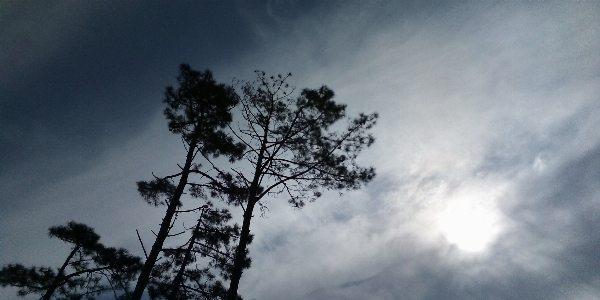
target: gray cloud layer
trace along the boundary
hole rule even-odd
[[[222,81],[250,77],[254,68],[276,73],[293,72],[292,82],[300,87],[328,84],[351,112],[378,111],[382,117],[375,130],[377,142],[361,159],[378,168],[378,178],[365,189],[339,197],[334,192],[296,212],[276,199],[269,200],[270,213],[252,222],[256,238],[251,248],[253,267],[243,274],[242,293],[249,299],[594,299],[600,298],[600,130],[600,47],[600,8],[596,2],[455,3],[451,4],[380,1],[368,4],[339,2],[311,3],[271,1],[259,4],[202,2],[191,8],[180,5],[124,5],[120,6],[60,4],[30,7],[8,3],[0,37],[7,50],[0,55],[1,179],[0,262],[46,263],[59,262],[66,249],[45,237],[45,228],[74,219],[95,226],[107,244],[123,246],[140,253],[134,228],[140,229],[145,240],[160,219],[160,211],[145,206],[135,192],[134,183],[151,175],[169,172],[182,156],[178,140],[168,133],[159,111],[162,89],[173,81],[178,63],[186,61],[198,68],[211,67]]]

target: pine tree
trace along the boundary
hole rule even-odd
[[[152,181],[138,181],[138,191],[148,203],[155,205],[165,205],[167,208],[155,240],[138,279],[132,298],[137,300],[141,298],[153,275],[160,271],[180,266],[184,268],[192,262],[191,251],[195,249],[197,238],[209,239],[194,230],[186,252],[180,249],[175,252],[163,248],[182,203],[181,198],[188,190],[193,198],[207,199],[203,184],[192,181],[192,176],[199,173],[201,166],[197,161],[201,159],[208,159],[224,155],[232,162],[243,154],[244,145],[234,143],[224,130],[232,120],[231,109],[238,104],[239,98],[231,86],[216,83],[210,71],[201,72],[193,70],[188,64],[181,64],[178,79],[179,88],[167,87],[164,102],[168,105],[164,112],[168,122],[169,129],[172,133],[180,135],[186,149],[185,160],[178,173],[162,177],[155,177]],[[154,280],[153,295],[157,297],[161,295],[178,295],[184,278],[174,276],[175,284],[164,283],[164,278]],[[179,263],[171,266],[162,264],[154,270],[160,254],[164,252],[165,258]],[[222,220],[229,219],[227,210],[213,210],[213,214],[218,214]],[[218,221],[214,224],[224,230],[230,230]],[[212,203],[205,202],[197,205],[198,209]],[[201,272],[195,276],[205,275],[209,280],[212,275]],[[206,215],[201,215],[199,223],[205,222]],[[212,188],[211,196],[218,196],[216,190]],[[217,281],[213,281],[210,286],[221,284]],[[180,258],[181,253],[186,253]]]
[[[141,259],[128,253],[126,249],[118,249],[105,246],[99,242],[100,236],[95,233],[93,229],[83,224],[70,222],[65,226],[57,226],[49,228],[49,235],[64,241],[72,245],[71,250],[64,262],[56,271],[49,267],[26,267],[20,264],[10,264],[0,269],[0,286],[9,286],[18,287],[18,296],[24,296],[33,293],[42,295],[41,299],[45,300],[54,299],[93,299],[97,296],[111,291],[116,299],[125,298],[129,293],[130,282],[134,280],[141,268]]]
[[[303,89],[297,97],[293,96],[294,90],[286,81],[291,74],[267,77],[264,72],[257,71],[257,81],[242,86],[241,115],[246,123],[237,130],[229,126],[230,130],[246,148],[242,158],[246,164],[228,171],[212,166],[216,175],[196,170],[210,180],[213,186],[229,192],[228,204],[239,205],[244,210],[242,227],[231,272],[227,299],[234,300],[238,297],[237,292],[243,270],[249,266],[248,245],[251,241],[250,225],[256,207],[265,208],[261,200],[267,197],[285,196],[293,207],[299,208],[321,196],[323,190],[356,190],[374,178],[375,172],[372,167],[362,167],[357,164],[356,159],[359,153],[374,142],[374,137],[367,131],[375,125],[378,114],[360,114],[354,118],[350,118],[346,130],[336,131],[330,128],[345,117],[346,106],[333,101],[334,92],[326,86],[315,89]]]

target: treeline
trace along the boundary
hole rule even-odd
[[[138,192],[148,204],[166,209],[151,249],[144,248],[144,257],[136,257],[124,249],[107,247],[99,242],[100,237],[88,226],[74,222],[50,228],[49,235],[72,245],[62,266],[56,267],[26,267],[20,264],[9,264],[0,269],[0,285],[16,287],[18,295],[38,294],[43,299],[94,299],[98,296],[140,300],[146,292],[151,299],[226,299],[230,300],[243,299],[238,293],[239,283],[244,270],[251,266],[248,247],[253,240],[250,225],[256,209],[264,209],[264,198],[284,198],[294,207],[299,208],[321,196],[324,190],[352,190],[360,188],[375,177],[374,168],[359,166],[356,162],[357,155],[375,141],[369,131],[376,122],[377,114],[361,114],[348,120],[347,127],[341,131],[331,131],[331,126],[346,117],[346,105],[335,103],[333,91],[326,86],[315,89],[304,89],[298,92],[287,81],[292,74],[273,76],[257,71],[256,81],[243,83],[239,88],[216,82],[210,70],[200,72],[183,63],[177,78],[178,87],[166,87],[164,114],[171,132],[180,136],[186,151],[175,174],[152,175],[151,180],[137,182]],[[172,232],[178,217],[191,214],[197,222],[183,231]],[[178,246],[167,246],[166,240],[175,236],[186,242]],[[229,209],[242,209],[242,220],[233,220]],[[191,197],[185,210],[182,205],[183,194]],[[233,126],[234,112],[242,121]],[[229,163],[216,159],[224,156]]]

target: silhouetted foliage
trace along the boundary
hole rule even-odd
[[[234,143],[232,138],[224,131],[232,120],[231,109],[239,103],[239,98],[232,87],[216,83],[210,71],[200,72],[194,70],[188,65],[182,63],[178,78],[179,88],[167,87],[164,102],[168,105],[164,111],[170,132],[180,135],[187,152],[183,166],[179,165],[181,172],[163,177],[156,177],[150,181],[137,182],[139,192],[148,203],[156,206],[166,205],[167,209],[158,233],[137,282],[132,299],[140,300],[150,280],[152,281],[151,296],[157,299],[185,299],[195,283],[196,287],[194,297],[205,294],[209,295],[218,294],[222,285],[207,268],[194,271],[186,269],[194,261],[197,253],[212,258],[211,267],[225,267],[226,263],[219,263],[223,260],[228,260],[227,255],[217,256],[209,253],[218,253],[227,247],[238,228],[224,225],[231,217],[228,211],[214,209],[204,190],[209,187],[211,196],[217,196],[218,190],[193,180],[189,175],[197,174],[201,167],[197,160],[214,158],[224,155],[232,162],[243,154],[244,146],[240,143]],[[190,240],[178,249],[163,249],[163,245],[169,234],[178,213],[177,209],[182,206],[181,198],[187,189],[190,196],[204,200],[203,204],[199,202],[197,211],[201,211],[197,227],[193,228]],[[164,261],[156,265],[162,252]],[[180,291],[181,286],[187,289]]]
[[[226,224],[231,218],[231,214],[225,209],[218,209],[208,202],[198,210],[200,214],[196,225],[190,229],[192,233],[186,244],[176,248],[163,249],[163,261],[155,266],[149,286],[149,294],[152,299],[169,299],[173,300],[194,299],[224,299],[227,291],[221,281],[213,274],[217,270],[223,279],[227,280],[230,272],[233,255],[233,248],[231,244],[239,235],[239,229],[237,225],[230,226]],[[208,259],[207,267],[199,268],[197,256]]]
[[[216,83],[210,71],[197,72],[188,65],[181,64],[177,88],[167,87],[164,101],[167,106],[164,111],[170,131],[181,136],[186,153],[185,160],[177,173],[137,183],[138,191],[145,201],[154,206],[166,206],[165,214],[151,249],[142,265],[139,258],[129,255],[126,250],[105,247],[98,243],[99,237],[87,226],[71,222],[66,226],[52,227],[49,234],[74,245],[63,265],[56,271],[46,267],[26,267],[16,264],[5,266],[0,273],[0,284],[19,287],[19,296],[31,293],[43,294],[42,299],[90,299],[109,290],[113,290],[115,298],[140,300],[146,288],[151,299],[185,300],[192,299],[218,299],[241,300],[238,289],[243,270],[250,267],[248,246],[253,241],[250,225],[257,204],[262,213],[266,208],[263,198],[283,195],[293,207],[299,208],[321,196],[324,190],[356,190],[374,178],[374,168],[359,166],[356,161],[358,154],[375,141],[369,130],[375,125],[377,114],[360,114],[354,118],[349,118],[347,127],[340,131],[333,130],[345,116],[346,105],[335,103],[333,91],[326,86],[315,89],[305,89],[293,97],[294,90],[286,82],[290,75],[266,77],[264,72],[257,72],[257,81],[242,86],[240,97],[232,86]],[[228,209],[213,205],[214,198],[227,205],[239,206],[244,210],[242,227],[230,224],[232,217]],[[196,214],[196,224],[172,234],[177,218],[183,214]],[[190,235],[180,246],[166,246],[167,237]],[[239,105],[242,124],[232,128],[232,109]],[[226,168],[214,161],[224,155],[234,167]],[[139,273],[134,291],[129,294],[129,283]],[[194,203],[183,206],[182,195],[194,198]]]
[[[247,247],[251,239],[250,224],[256,204],[263,210],[265,205],[259,201],[268,195],[274,197],[284,194],[292,206],[299,208],[321,196],[323,190],[350,190],[357,189],[374,178],[375,172],[373,168],[359,166],[356,162],[357,155],[374,142],[374,137],[367,132],[376,122],[377,114],[362,114],[350,119],[347,128],[341,132],[330,130],[331,126],[345,117],[345,105],[339,104],[333,100],[334,94],[332,90],[325,86],[315,89],[303,89],[297,97],[292,96],[294,90],[285,82],[291,74],[267,77],[264,72],[257,71],[257,81],[242,86],[241,111],[245,124],[237,130],[230,127],[232,132],[246,147],[243,157],[250,167],[235,168],[228,172],[213,166],[214,177],[208,172],[199,172],[210,179],[214,189],[228,193],[228,204],[241,205],[244,210],[244,217],[233,266],[231,270],[228,299],[233,300],[237,297],[237,292],[243,269],[249,266],[248,251]]]
[[[129,254],[126,249],[107,247],[98,242],[100,238],[93,229],[83,224],[70,222],[65,226],[57,226],[49,228],[49,235],[73,245],[71,251],[61,267],[55,270],[49,267],[26,267],[20,264],[10,264],[0,269],[0,285],[18,287],[18,296],[24,296],[31,293],[42,294],[41,299],[67,299],[71,300],[80,299],[92,299],[101,294],[112,291],[115,299],[125,298],[129,292],[130,281],[134,280],[142,266],[140,258]]]

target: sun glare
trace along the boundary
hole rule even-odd
[[[496,238],[500,230],[499,225],[499,218],[500,214],[495,206],[495,200],[493,196],[488,193],[471,191],[467,193],[459,194],[447,200],[446,206],[440,213],[437,219],[437,225],[440,231],[446,240],[460,249],[469,252],[480,252],[486,249]]]

